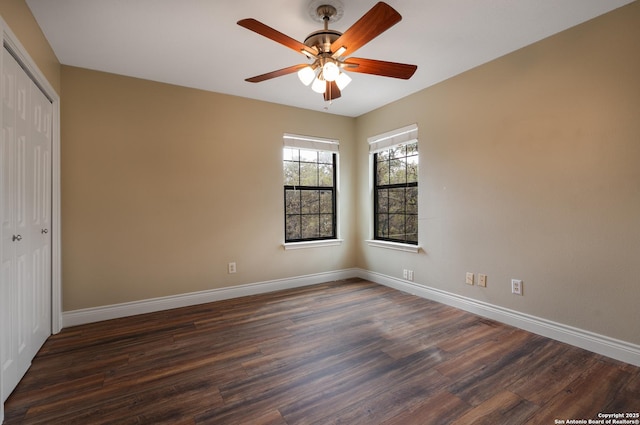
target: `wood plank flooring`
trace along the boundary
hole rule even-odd
[[[419,424],[556,424],[555,420],[596,419],[598,413],[640,412],[640,368],[616,361],[424,299],[356,279],[67,328],[48,339],[22,381],[5,404],[5,424],[178,424],[390,424],[396,425]]]

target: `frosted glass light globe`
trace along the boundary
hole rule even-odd
[[[313,69],[309,66],[306,66],[298,71],[298,76],[301,82],[306,86],[308,86],[313,81],[315,77],[315,73]]]
[[[315,92],[321,94],[325,93],[326,89],[326,81],[316,78],[313,83],[311,89]]]
[[[338,66],[333,62],[329,61],[324,64],[323,69],[323,75],[325,80],[330,82],[335,80],[338,76],[340,72],[340,70]]]

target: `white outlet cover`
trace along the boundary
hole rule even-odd
[[[465,283],[471,285],[475,284],[474,283],[474,273],[468,272],[466,274],[466,278]]]
[[[518,295],[522,295],[523,284],[522,280],[516,279],[512,279],[511,281],[511,285],[512,293]]]

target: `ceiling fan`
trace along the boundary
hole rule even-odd
[[[295,65],[246,79],[245,81],[256,83],[297,72],[300,79],[305,85],[311,85],[314,91],[323,95],[325,102],[341,97],[341,91],[352,80],[343,70],[354,72],[404,79],[409,79],[415,72],[418,66],[370,59],[346,57],[400,21],[402,17],[395,9],[383,2],[379,2],[343,33],[328,28],[329,22],[334,22],[341,17],[341,4],[335,0],[314,1],[320,4],[316,9],[317,18],[324,22],[324,29],[313,32],[302,43],[252,18],[239,20],[237,24],[305,55],[312,63]]]

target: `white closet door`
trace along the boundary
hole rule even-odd
[[[51,129],[45,129],[46,121],[51,128],[51,105],[40,91],[7,50],[3,48],[2,91],[2,133],[0,141],[0,165],[2,172],[0,184],[2,207],[0,215],[2,241],[0,259],[0,338],[0,362],[2,382],[2,402],[6,399],[28,368],[33,357],[49,334],[51,327],[51,310],[50,198],[51,194],[50,161]]]
[[[29,322],[29,336],[31,340],[29,346],[28,357],[33,358],[39,349],[51,333],[51,175],[52,108],[51,103],[30,78],[29,78],[31,99],[30,106],[31,114],[28,149],[29,167],[30,178],[26,180],[31,184],[28,191],[32,199],[27,203],[30,208],[28,214],[29,252],[31,256],[31,279],[33,291],[33,295],[28,301],[27,309],[31,315]]]
[[[2,186],[2,255],[1,262],[2,276],[0,298],[2,305],[2,348],[1,357],[3,398],[7,397],[15,386],[23,373],[23,366],[19,364],[19,354],[26,346],[24,327],[20,325],[22,300],[26,289],[24,282],[26,271],[24,248],[25,228],[22,217],[24,212],[24,143],[21,147],[17,124],[19,113],[18,87],[19,67],[13,58],[3,48],[2,97],[2,161],[1,166],[3,171]]]

